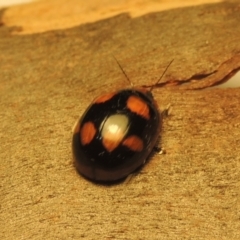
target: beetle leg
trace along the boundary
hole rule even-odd
[[[133,178],[136,174],[137,173],[132,173],[128,175],[124,180],[124,184],[129,184],[132,180]]]
[[[166,153],[166,150],[160,147],[156,146],[152,149],[155,151],[160,155],[161,153],[161,155]]]
[[[72,128],[72,132],[73,134],[76,127],[79,122],[79,117],[78,120],[75,122],[73,127]]]
[[[168,104],[166,108],[161,112],[162,117],[165,118],[169,116],[171,112],[171,104]]]

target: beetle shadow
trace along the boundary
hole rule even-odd
[[[109,181],[99,181],[90,179],[80,173],[79,173],[81,176],[82,177],[89,182],[90,182],[95,185],[96,185],[100,186],[98,185],[109,187],[116,185],[119,185],[125,182],[125,181],[128,176],[117,180]]]

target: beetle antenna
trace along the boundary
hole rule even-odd
[[[113,54],[113,57],[117,63],[122,72],[125,76],[128,82],[130,83],[131,87],[133,87],[133,84],[128,77],[126,73],[118,61]]]
[[[151,92],[155,86],[159,83],[167,71],[170,66],[174,60],[175,59],[172,59],[167,66],[163,72],[161,76],[153,86],[152,85],[149,91]]]

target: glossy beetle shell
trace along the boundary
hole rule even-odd
[[[139,167],[144,164],[147,158],[155,145],[160,133],[161,125],[161,115],[150,91],[135,89],[126,89],[120,91],[103,95],[94,100],[80,119],[75,127],[72,142],[72,149],[76,167],[80,174],[93,181],[114,181],[126,177]]]

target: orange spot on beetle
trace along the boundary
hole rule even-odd
[[[82,145],[86,145],[90,143],[94,137],[96,133],[96,129],[93,123],[91,122],[86,122],[82,127],[80,131],[80,137]]]
[[[139,136],[134,135],[130,136],[126,139],[123,141],[123,145],[129,148],[130,150],[139,152],[143,150],[143,141],[138,137]]]
[[[115,141],[111,139],[105,138],[102,140],[103,147],[104,146],[108,152],[112,152],[113,150],[117,148],[120,142],[119,141]]]
[[[111,99],[115,94],[116,93],[108,93],[110,94],[103,95],[99,97],[94,100],[94,103],[99,104],[99,103],[103,103]]]
[[[146,102],[145,102],[140,98],[136,96],[130,96],[127,101],[127,107],[133,112],[139,115],[148,120],[150,119],[149,110],[149,108]]]

